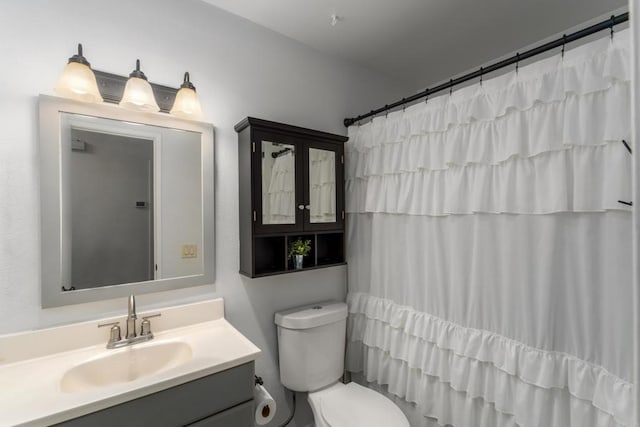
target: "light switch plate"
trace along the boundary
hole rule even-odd
[[[186,244],[182,245],[182,251],[181,249],[182,258],[197,258],[197,245],[195,244]]]

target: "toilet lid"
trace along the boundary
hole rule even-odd
[[[340,384],[315,393],[311,397],[316,403],[324,421],[331,427],[409,427],[408,421],[402,412],[392,401],[381,394],[352,382],[346,385]]]

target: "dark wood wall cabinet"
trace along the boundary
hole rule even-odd
[[[344,147],[347,137],[249,117],[235,125],[239,141],[239,215],[240,237],[240,273],[250,277],[258,277],[345,264],[344,236]],[[311,252],[303,258],[302,269],[297,269],[293,258],[288,257],[291,246],[297,239],[310,240]]]

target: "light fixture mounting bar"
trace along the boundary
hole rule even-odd
[[[122,98],[128,77],[118,75],[97,70],[93,70],[95,75],[100,93],[105,102],[118,104]],[[178,89],[150,82],[157,103],[161,112],[169,113],[173,105]]]

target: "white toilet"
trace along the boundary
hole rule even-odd
[[[345,385],[339,381],[343,373],[347,309],[346,304],[341,302],[325,302],[276,313],[275,317],[278,333],[279,361],[281,383],[290,390],[308,393],[308,401],[313,411],[316,427],[409,427],[409,422],[399,408],[390,400],[381,394],[352,382]]]

